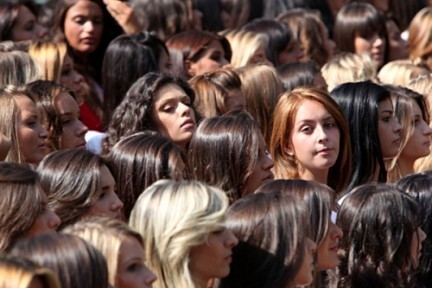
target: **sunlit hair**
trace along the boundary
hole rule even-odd
[[[288,25],[294,37],[299,44],[304,54],[303,60],[312,61],[319,67],[321,67],[329,60],[331,56],[325,47],[327,39],[322,36],[329,32],[327,32],[327,28],[322,21],[319,13],[315,10],[311,10],[299,8],[291,9],[277,17],[278,20]]]
[[[210,233],[221,229],[225,223],[225,214],[228,207],[228,199],[221,190],[196,181],[183,181],[159,180],[144,191],[139,197],[131,214],[129,225],[144,236],[144,247],[146,258],[146,263],[151,270],[155,272],[158,278],[157,287],[198,287],[194,281],[189,266],[191,249],[205,242]]]
[[[426,7],[417,12],[417,13],[411,21],[408,30],[409,37],[408,38],[408,48],[410,59],[414,61],[414,63],[418,64],[423,64],[427,66],[429,70],[432,70],[432,42],[429,36],[429,33],[432,27],[432,7]]]
[[[257,193],[251,194],[237,201],[229,208],[226,226],[238,238],[239,244],[233,250],[230,275],[222,279],[219,287],[223,288],[246,287],[254,288],[271,287],[291,287],[294,282],[294,278],[299,271],[304,258],[306,232],[305,227],[306,222],[305,213],[293,195],[289,195],[273,189],[273,181],[260,187]]]
[[[365,184],[354,189],[348,194],[339,210],[336,224],[342,229],[344,236],[339,240],[341,261],[339,266],[337,287],[380,287],[414,287],[413,278],[414,273],[413,260],[411,253],[411,248],[413,236],[417,231],[419,224],[419,208],[414,199],[398,190],[394,187],[383,183],[378,184]]]
[[[79,236],[87,242],[91,244],[103,254],[108,266],[109,284],[116,288],[116,279],[119,263],[118,263],[121,245],[128,237],[137,240],[142,247],[143,245],[143,239],[141,235],[132,229],[125,223],[119,220],[107,218],[92,217],[81,220],[72,225],[66,227],[62,232],[68,234]]]
[[[269,143],[274,109],[277,103],[279,96],[282,91],[282,83],[275,68],[269,65],[263,64],[254,64],[242,67],[235,70],[240,77],[242,85],[241,89],[246,99],[246,106],[247,110],[254,118],[257,122],[264,137],[267,143]]]
[[[343,6],[336,16],[333,34],[333,37],[337,47],[341,52],[350,52],[355,53],[354,41],[357,36],[367,39],[376,34],[383,39],[385,47],[384,52],[384,63],[386,63],[388,59],[389,49],[389,44],[384,16],[372,5],[368,3],[352,2]]]
[[[285,148],[291,143],[291,138],[297,112],[301,104],[305,101],[312,101],[321,104],[335,120],[337,126],[340,134],[339,153],[338,157],[335,163],[329,170],[328,181],[328,185],[334,189],[339,193],[343,191],[348,183],[351,165],[351,159],[350,136],[347,121],[343,113],[334,100],[325,91],[313,88],[298,88],[290,92],[286,92],[282,94],[275,109],[269,151],[273,158],[275,178],[280,179],[300,178],[298,164],[296,159],[285,152]]]
[[[417,173],[408,175],[402,178],[397,182],[395,184],[397,188],[406,193],[415,199],[419,205],[420,209],[419,210],[420,227],[426,233],[426,239],[422,243],[422,253],[418,267],[418,270],[416,274],[417,287],[428,287],[432,280],[432,209],[431,211],[432,203],[432,195],[431,191],[432,187],[432,171],[428,170],[423,173]]]
[[[258,159],[259,141],[260,130],[255,120],[247,112],[239,112],[203,120],[195,132],[190,142],[188,154],[189,164],[192,170],[192,177],[197,180],[218,188],[224,191],[228,196],[231,203],[239,199],[246,194],[246,185],[249,177],[252,173]]]
[[[411,79],[418,77],[419,75],[430,74],[429,70],[424,67],[419,66],[414,64],[411,60],[406,59],[404,60],[397,60],[389,62],[380,69],[378,73],[378,79],[381,83],[388,84],[398,85],[406,87]]]
[[[178,146],[163,136],[153,131],[144,131],[125,137],[114,146],[108,156],[114,164],[114,175],[116,182],[122,184],[117,186],[117,193],[120,199],[124,204],[123,210],[125,218],[128,219],[131,211],[139,195],[148,187],[159,179],[167,179],[180,180],[184,178],[189,178],[189,167],[187,164],[187,159]]]
[[[368,55],[360,55],[349,52],[344,52],[337,54],[321,68],[322,75],[326,81],[329,91],[333,90],[338,85],[349,82],[358,82],[370,80],[375,81],[377,73],[376,70],[376,66],[372,60]]]
[[[106,159],[85,150],[77,149],[69,149],[67,150],[56,151],[47,155],[39,165],[37,170],[39,171],[41,186],[47,194],[49,207],[58,215],[62,222],[58,229],[62,229],[66,226],[74,223],[80,219],[91,207],[99,197],[102,192],[101,181],[101,169],[104,165],[114,174],[111,162]]]
[[[341,84],[331,91],[331,96],[339,106],[343,112],[348,122],[352,157],[352,168],[348,175],[348,191],[361,184],[369,183],[374,177],[376,172],[378,175],[377,182],[386,182],[387,178],[387,174],[381,149],[378,128],[379,119],[378,110],[378,106],[380,102],[390,99],[390,92],[383,87],[368,81],[363,82],[349,83]]]
[[[36,106],[41,116],[41,123],[48,132],[48,137],[45,141],[50,151],[60,150],[60,140],[63,130],[63,126],[59,115],[56,106],[58,96],[62,93],[72,93],[67,88],[53,81],[41,80],[37,80],[26,85],[26,90],[30,93],[35,101]]]
[[[43,268],[24,258],[5,254],[0,254],[0,288],[27,288],[35,286],[30,286],[33,281],[38,280],[42,283],[44,288],[59,288],[61,287],[57,278],[49,269]]]
[[[384,85],[383,87],[390,91],[394,111],[395,115],[402,127],[400,134],[401,138],[398,155],[387,162],[387,182],[394,182],[402,177],[398,164],[399,158],[404,148],[414,132],[415,127],[413,107],[413,103],[417,103],[421,111],[423,119],[429,124],[430,120],[429,113],[426,101],[422,95],[405,87],[390,85]]]
[[[278,72],[283,83],[285,91],[290,92],[296,88],[301,86],[306,87],[313,87],[322,89],[326,90],[328,86],[320,87],[315,85],[315,77],[322,75],[318,67],[315,63],[309,61],[307,62],[298,62],[286,64],[278,68]]]
[[[242,84],[238,74],[233,70],[226,68],[221,68],[214,71],[196,76],[189,80],[189,83],[194,91],[196,96],[194,104],[196,111],[204,118],[208,118],[222,115],[229,111],[226,104],[231,94],[241,91]]]
[[[36,62],[38,66],[41,79],[54,81],[59,82],[61,77],[63,63],[65,58],[67,54],[67,44],[63,42],[53,43],[55,42],[34,42],[30,47],[28,52],[33,58]]]
[[[43,212],[41,189],[38,179],[38,174],[30,168],[16,163],[0,162],[0,251],[4,251],[9,250],[11,246],[18,238],[23,237],[32,226],[37,217]]]
[[[5,161],[9,162],[26,163],[24,156],[20,151],[20,146],[23,144],[18,142],[18,128],[17,126],[18,122],[19,108],[17,104],[16,99],[21,97],[25,97],[29,99],[34,102],[32,95],[25,90],[26,89],[10,86],[5,89],[0,89],[0,132],[4,134],[11,142],[11,146],[7,155]]]
[[[94,246],[77,236],[66,234],[58,234],[52,233],[50,234],[42,234],[31,238],[18,241],[11,250],[11,254],[28,259],[43,267],[47,268],[53,271],[60,281],[63,288],[74,288],[78,287],[95,288],[108,288],[108,273],[107,264],[102,254]]]
[[[432,116],[432,74],[428,74],[426,75],[422,75],[410,81],[408,88],[413,90],[422,95],[427,103],[428,110],[428,114]],[[419,159],[415,162],[414,169],[417,172],[419,172],[432,169],[432,154],[427,156]],[[428,124],[431,124],[430,119]]]
[[[237,68],[245,66],[245,65],[258,63],[266,60],[261,58],[256,57],[255,53],[262,47],[264,48],[266,44],[264,36],[260,34],[253,32],[241,30],[228,30],[221,33],[229,41],[232,51],[231,64],[233,68]]]
[[[194,63],[200,60],[203,55],[213,41],[219,42],[223,49],[225,58],[230,62],[232,54],[232,50],[228,41],[225,37],[206,31],[189,30],[191,31],[185,31],[175,35],[166,41],[166,45],[169,50],[173,67],[172,71],[176,76],[187,79],[196,75],[190,75],[186,68],[188,61]]]
[[[32,81],[36,80],[40,77],[39,70],[36,63],[28,53],[21,51],[14,50],[16,51],[0,52],[0,65],[2,68],[0,72],[0,88],[4,88],[9,85],[22,86]]]
[[[189,98],[192,105],[195,100],[195,93],[188,83],[181,79],[170,75],[155,73],[151,72],[138,79],[129,89],[125,97],[120,104],[115,110],[112,116],[107,132],[108,136],[104,145],[104,149],[105,153],[109,152],[112,146],[124,137],[147,130],[157,131],[154,123],[152,115],[156,96],[161,89],[167,85],[173,84],[178,86]]]

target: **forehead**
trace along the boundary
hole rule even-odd
[[[102,10],[100,6],[96,3],[89,0],[79,0],[67,10],[67,15],[74,16],[82,14],[94,16],[102,16]]]
[[[179,86],[178,85],[173,83],[169,83],[160,88],[157,92],[155,96],[154,102],[158,102],[172,98],[187,96],[187,95],[183,89]]]

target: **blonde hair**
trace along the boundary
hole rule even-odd
[[[255,32],[240,30],[230,30],[220,33],[228,40],[231,47],[232,53],[231,60],[231,64],[233,68],[238,68],[244,66],[248,64],[253,64],[257,61],[253,58],[257,50],[261,47],[265,47],[265,40],[262,34],[255,33]]]
[[[205,243],[208,235],[224,226],[226,211],[228,207],[228,199],[224,192],[218,189],[196,181],[185,181],[159,180],[145,190],[138,199],[132,211],[129,222],[130,226],[145,235],[144,248],[148,267],[157,274],[158,281],[153,285],[157,288],[187,287],[192,288],[197,287],[193,280],[189,266],[191,250],[196,246]]]
[[[370,57],[366,55],[360,55],[348,52],[343,52],[336,55],[328,62],[322,67],[321,72],[328,86],[328,91],[332,90],[337,86],[344,83],[349,82],[359,82],[369,80],[376,80],[376,65]]]
[[[49,288],[59,288],[61,287],[56,276],[49,270],[38,266],[29,260],[21,258],[15,256],[7,255],[0,254],[0,288],[26,288],[30,287],[31,282],[36,279],[42,280],[45,285],[42,287]]]
[[[432,40],[430,36],[430,31],[432,27],[432,7],[425,7],[416,14],[412,20],[409,26],[408,31],[409,35],[408,42],[408,47],[410,59],[414,61],[417,64],[421,63],[427,65],[430,71],[432,67],[432,58],[430,57],[432,54]]]
[[[235,69],[240,77],[242,85],[241,89],[246,99],[247,112],[250,112],[259,125],[261,132],[267,143],[269,143],[272,126],[273,113],[280,95],[282,91],[283,85],[275,68],[265,64],[256,64],[252,65],[248,65],[239,69]]]
[[[108,266],[109,282],[113,287],[116,286],[116,277],[118,266],[118,261],[122,242],[127,238],[135,238],[143,247],[143,239],[140,234],[132,229],[125,223],[116,219],[93,217],[91,218],[86,218],[79,221],[72,225],[68,226],[62,231],[63,233],[72,234],[80,237],[91,244],[101,252],[105,258]]]
[[[13,50],[14,51],[0,52],[0,67],[3,67],[0,71],[0,88],[4,88],[9,85],[19,86],[23,86],[28,83],[33,81],[39,79],[39,71],[37,66],[35,62],[29,54],[23,51]]]
[[[406,59],[402,60],[397,60],[389,62],[383,66],[380,70],[378,74],[378,78],[381,83],[388,84],[398,85],[406,87],[411,79],[413,79],[420,75],[428,74],[430,72],[426,68],[419,66],[415,65],[411,60]]]
[[[30,46],[28,53],[33,57],[36,62],[38,66],[40,71],[40,75],[43,80],[49,80],[59,82],[61,77],[61,72],[64,60],[67,53],[67,45],[63,42],[56,43],[46,42],[36,42]]]

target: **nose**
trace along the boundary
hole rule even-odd
[[[316,251],[317,247],[316,243],[311,239],[308,237],[306,237],[306,248],[307,250],[312,252],[312,253]]]
[[[83,76],[79,73],[75,71],[77,70],[73,70],[74,75],[73,78],[73,82],[77,84],[81,84],[84,80]]]
[[[296,55],[296,59],[298,60],[302,59],[305,55],[305,54],[300,48],[299,44],[297,42],[293,45],[295,45]]]
[[[266,170],[271,169],[274,167],[274,162],[271,157],[269,152],[267,150],[265,154],[266,158],[265,166],[264,166]]]
[[[93,22],[89,20],[88,22],[87,20],[83,26],[84,30],[85,31],[90,33],[94,31],[94,24]]]
[[[318,125],[317,128],[319,135],[318,134],[318,139],[319,143],[326,143],[328,141],[328,137],[327,132],[323,126],[322,125]]]
[[[330,229],[329,229],[331,234],[330,235],[331,238],[335,239],[339,239],[343,237],[343,232],[340,227],[335,224],[331,221],[330,222]]]
[[[229,61],[224,57],[222,57],[220,61],[220,66],[224,68],[232,68],[232,67]]]
[[[398,121],[396,117],[393,117],[395,122],[393,129],[394,132],[398,134],[400,134],[402,127],[400,123]]]
[[[79,126],[77,130],[77,136],[84,136],[88,131],[88,127],[85,125],[79,120],[78,121],[78,126]]]
[[[419,242],[423,242],[426,238],[427,237],[424,231],[422,231],[424,230],[420,228],[418,229],[419,231],[418,230],[419,236]]]
[[[48,137],[48,131],[41,125],[40,124],[40,129],[39,136],[40,138],[44,138],[44,139]]]
[[[376,39],[375,38],[373,44],[375,47],[379,47],[382,46],[384,42],[383,38],[382,38],[379,36],[377,36]]]
[[[152,284],[157,280],[157,276],[146,266],[144,266],[145,268],[145,272],[144,279],[145,279],[144,281],[147,286],[145,287],[151,287]]]
[[[181,112],[181,116],[190,115],[191,113],[191,109],[193,109],[189,106],[181,102],[180,101],[179,107],[180,105]]]
[[[123,203],[118,197],[116,193],[113,193],[113,197],[111,206],[111,210],[114,212],[115,212],[122,209],[124,205],[123,204]]]
[[[38,26],[36,26],[37,31],[36,29],[37,37],[39,39],[45,39],[43,38],[47,37],[48,33],[48,29],[39,24],[34,24]]]
[[[235,247],[238,243],[238,238],[228,229],[226,229],[226,237],[225,246],[229,248],[231,248]]]
[[[431,127],[427,125],[427,124],[426,122],[425,128],[423,134],[426,136],[430,136],[432,133],[432,129]]]
[[[48,214],[49,212],[48,225],[50,228],[51,229],[55,230],[59,227],[61,223],[61,219],[58,216],[53,210],[49,209]]]

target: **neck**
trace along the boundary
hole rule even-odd
[[[328,179],[328,175],[329,169],[322,169],[313,171],[305,169],[299,169],[299,178],[305,180],[312,180],[317,182],[323,184],[327,185]]]
[[[397,165],[399,168],[401,176],[402,177],[406,176],[406,175],[414,173],[414,164],[415,160],[405,158],[401,156],[398,160],[397,163]]]

